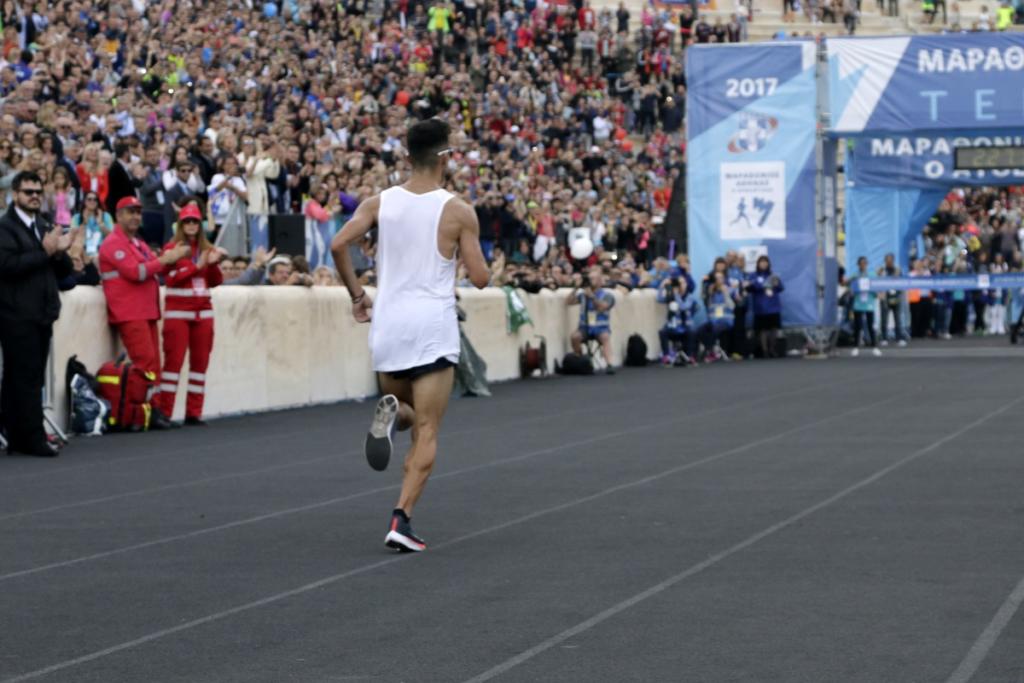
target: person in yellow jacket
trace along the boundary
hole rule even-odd
[[[428,13],[429,19],[427,28],[429,32],[434,33],[439,32],[446,35],[450,30],[449,20],[453,17],[453,12],[446,2],[441,2],[429,8]]]
[[[936,9],[934,0],[922,0],[922,6],[921,4],[922,11],[928,18],[928,23],[930,24],[934,22],[936,13]]]
[[[1015,12],[1008,0],[1004,0],[1001,5],[997,10],[996,29],[1003,32],[1012,26]]]

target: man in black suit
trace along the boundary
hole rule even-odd
[[[72,264],[67,252],[76,233],[62,234],[60,228],[52,228],[39,213],[42,197],[42,184],[38,174],[22,171],[14,177],[12,184],[16,199],[0,220],[0,346],[4,358],[2,384],[0,388],[0,412],[8,443],[8,452],[44,456],[57,456],[57,449],[48,442],[43,424],[42,392],[53,323],[59,316],[60,304],[57,282],[72,273]]]
[[[165,192],[164,217],[164,243],[170,240],[173,235],[171,228],[177,220],[178,213],[184,205],[184,199],[193,195],[188,186],[188,182],[194,168],[191,160],[181,160],[175,169],[175,184]]]
[[[116,206],[121,199],[128,196],[137,197],[136,188],[140,187],[143,179],[136,177],[131,166],[131,148],[126,142],[119,142],[114,146],[115,161],[111,165],[108,172],[108,179],[109,187],[107,199],[107,210],[112,215],[116,215]]]

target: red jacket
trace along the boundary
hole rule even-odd
[[[171,311],[212,311],[211,289],[222,284],[224,278],[218,264],[197,268],[197,262],[200,256],[197,252],[197,244],[192,242],[193,254],[178,261],[166,272],[165,279],[165,317],[172,318]],[[173,240],[164,246],[165,250],[174,248],[178,244]]]
[[[79,181],[82,189],[83,195],[92,191],[92,181],[93,177],[97,178],[97,187],[96,191],[99,198],[100,207],[105,209],[109,190],[109,179],[107,171],[99,171],[96,176],[92,176],[88,172],[84,164],[80,163],[76,168]]]
[[[124,322],[158,320],[160,316],[158,275],[163,272],[164,267],[146,244],[137,238],[129,238],[118,225],[103,241],[99,251],[99,267],[108,310],[108,319],[111,324]]]

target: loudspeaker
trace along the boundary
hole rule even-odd
[[[306,254],[305,217],[301,214],[270,214],[268,222],[269,236],[269,244],[271,248],[276,248],[278,254],[293,256]]]

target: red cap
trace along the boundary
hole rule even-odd
[[[182,221],[186,219],[194,219],[201,222],[202,216],[197,205],[193,204],[189,204],[181,209],[178,216],[178,220]]]
[[[141,208],[141,202],[135,196],[126,196],[118,201],[116,205],[116,211],[127,208]]]

